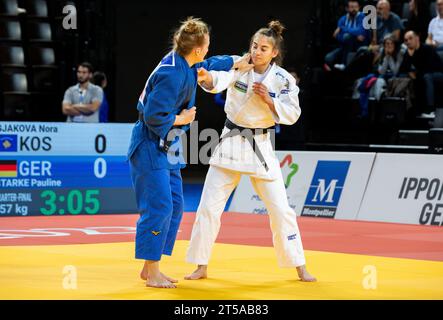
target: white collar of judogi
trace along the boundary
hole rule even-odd
[[[261,83],[269,88],[269,85],[271,84],[271,80],[270,73],[271,75],[274,71],[276,67],[276,65],[277,64],[273,63],[266,72],[265,78],[263,79]],[[255,81],[254,71],[253,69],[249,71],[248,78],[248,82],[250,83],[254,83]],[[253,93],[253,89],[252,86],[249,86],[248,89],[248,94],[249,94]]]

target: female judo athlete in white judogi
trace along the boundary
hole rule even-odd
[[[292,125],[297,122],[301,114],[298,97],[299,89],[293,76],[277,65],[282,59],[283,26],[277,21],[272,21],[269,26],[258,31],[252,38],[250,55],[255,69],[246,73],[233,70],[229,72],[202,72],[198,82],[207,92],[218,93],[228,89],[225,110],[227,114],[226,126],[223,131],[221,141],[212,156],[195,222],[187,255],[187,262],[198,265],[197,271],[184,279],[191,280],[207,278],[207,269],[212,249],[220,229],[221,217],[227,201],[233,191],[237,186],[243,173],[249,175],[255,190],[267,207],[270,218],[274,245],[280,267],[287,268],[296,268],[301,281],[312,282],[317,280],[308,273],[296,214],[289,205],[280,165],[273,149],[268,129],[273,128],[275,124]]]

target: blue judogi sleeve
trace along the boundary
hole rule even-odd
[[[143,113],[145,122],[153,133],[162,139],[166,139],[167,135],[173,126],[176,119],[176,107],[182,84],[182,77],[172,69],[166,69],[160,70],[152,77],[150,85],[152,89],[148,96],[147,101],[144,105]]]
[[[230,71],[234,65],[234,61],[232,57],[227,55],[223,55],[221,56],[215,56],[195,65],[196,69],[203,68],[209,71]]]

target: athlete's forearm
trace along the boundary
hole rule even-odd
[[[209,91],[213,90],[215,86],[214,85],[214,79],[210,72],[207,72],[202,80],[199,81],[200,86],[201,86],[205,89]]]
[[[200,85],[205,89],[209,91],[210,91],[214,89],[214,85],[212,80],[211,82],[203,81],[205,82],[201,82]]]

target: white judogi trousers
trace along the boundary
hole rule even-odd
[[[208,265],[213,247],[220,229],[222,213],[231,194],[240,182],[242,173],[214,166],[211,166],[208,172],[192,233],[186,259],[188,263],[200,265]],[[268,181],[249,176],[256,192],[264,203],[269,213],[271,230],[273,234],[273,243],[276,251],[278,263],[281,268],[293,268],[305,265],[305,257],[296,214],[289,205],[282,174],[280,170],[279,178],[273,181]]]

